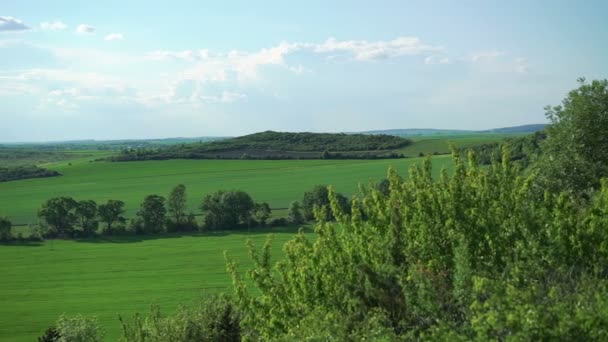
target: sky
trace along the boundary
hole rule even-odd
[[[608,78],[608,1],[353,1],[132,1],[19,1],[2,1],[0,8],[0,142],[216,136],[236,136],[265,130],[288,131],[337,132],[408,128],[483,129],[546,122],[543,107],[560,103],[570,89],[577,87],[576,78],[599,79]]]

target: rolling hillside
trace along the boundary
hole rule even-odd
[[[369,159],[402,157],[396,151],[413,143],[409,139],[388,135],[341,134],[329,133],[295,133],[267,131],[240,137],[204,143],[182,144],[160,149],[126,149],[120,154],[108,159],[112,161],[162,160],[171,159],[341,159],[345,158],[354,159]]]

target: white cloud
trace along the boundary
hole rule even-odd
[[[436,64],[451,64],[451,60],[447,57],[438,55],[432,55],[425,58],[425,64],[429,65]]]
[[[0,16],[0,32],[17,31],[22,31],[31,30],[29,29],[31,28],[24,24],[21,20],[8,16]]]
[[[60,21],[55,21],[51,22],[43,22],[40,24],[40,28],[44,30],[58,31],[66,29],[68,26],[64,23]]]
[[[90,34],[94,33],[95,29],[95,28],[89,25],[83,24],[81,24],[76,28],[76,32],[79,34]]]
[[[489,51],[482,51],[471,54],[471,60],[475,63],[481,62],[494,59],[502,56],[506,53],[505,52],[496,50],[491,50]]]
[[[104,40],[109,41],[113,41],[124,40],[124,36],[120,33],[113,33],[105,36]]]
[[[417,55],[426,53],[443,51],[442,47],[423,44],[418,37],[399,37],[389,41],[374,41],[370,42],[363,40],[359,40],[339,41],[334,38],[330,38],[322,44],[315,45],[314,52],[321,53],[345,53],[351,55],[355,60],[364,61],[378,60],[398,57],[408,55]]]

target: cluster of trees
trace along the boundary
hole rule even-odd
[[[391,151],[410,145],[411,141],[401,137],[385,135],[312,133],[288,133],[268,131],[250,135],[205,143],[186,144],[171,146],[161,149],[133,149],[123,150],[121,154],[108,158],[113,161],[158,160],[169,159],[292,159],[301,158],[316,159],[325,157],[338,159],[343,158],[359,158],[363,159],[384,158],[398,158],[402,155]]]
[[[49,177],[58,176],[62,175],[59,172],[46,169],[31,165],[26,165],[24,166],[0,167],[0,182],[4,182],[23,179]]]
[[[503,142],[487,143],[476,146],[459,149],[459,153],[466,153],[470,150],[474,151],[477,160],[483,165],[489,165],[493,162],[500,162],[502,155],[502,150],[506,148],[512,161],[515,161],[524,168],[534,165],[541,153],[541,146],[548,136],[544,130],[520,137],[507,138]]]
[[[294,201],[290,206],[286,217],[271,218],[272,210],[267,202],[256,203],[247,192],[236,190],[227,191],[221,190],[204,196],[199,207],[203,215],[202,224],[198,223],[194,214],[188,211],[186,187],[180,183],[165,197],[155,194],[148,195],[144,198],[135,217],[129,220],[125,218],[125,202],[118,200],[111,200],[99,205],[93,200],[76,200],[70,197],[60,197],[52,198],[43,203],[38,213],[45,229],[36,229],[36,238],[69,238],[92,237],[96,235],[143,234],[157,234],[171,232],[181,232],[201,230],[233,230],[263,226],[277,227],[292,224],[301,224],[314,218],[311,214],[315,207],[327,205],[327,186],[318,186],[304,196],[303,205]],[[11,230],[11,222],[6,218],[0,218],[0,241],[8,241],[12,239]],[[346,197],[340,195],[343,202],[347,205]]]

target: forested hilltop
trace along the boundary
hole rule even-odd
[[[182,144],[160,149],[124,149],[119,155],[107,158],[112,161],[160,160],[167,159],[295,159],[344,158],[392,158],[401,157],[397,150],[411,144],[411,140],[399,137],[386,135],[344,134],[322,133],[295,133],[266,131],[249,135],[223,140],[204,143]]]

